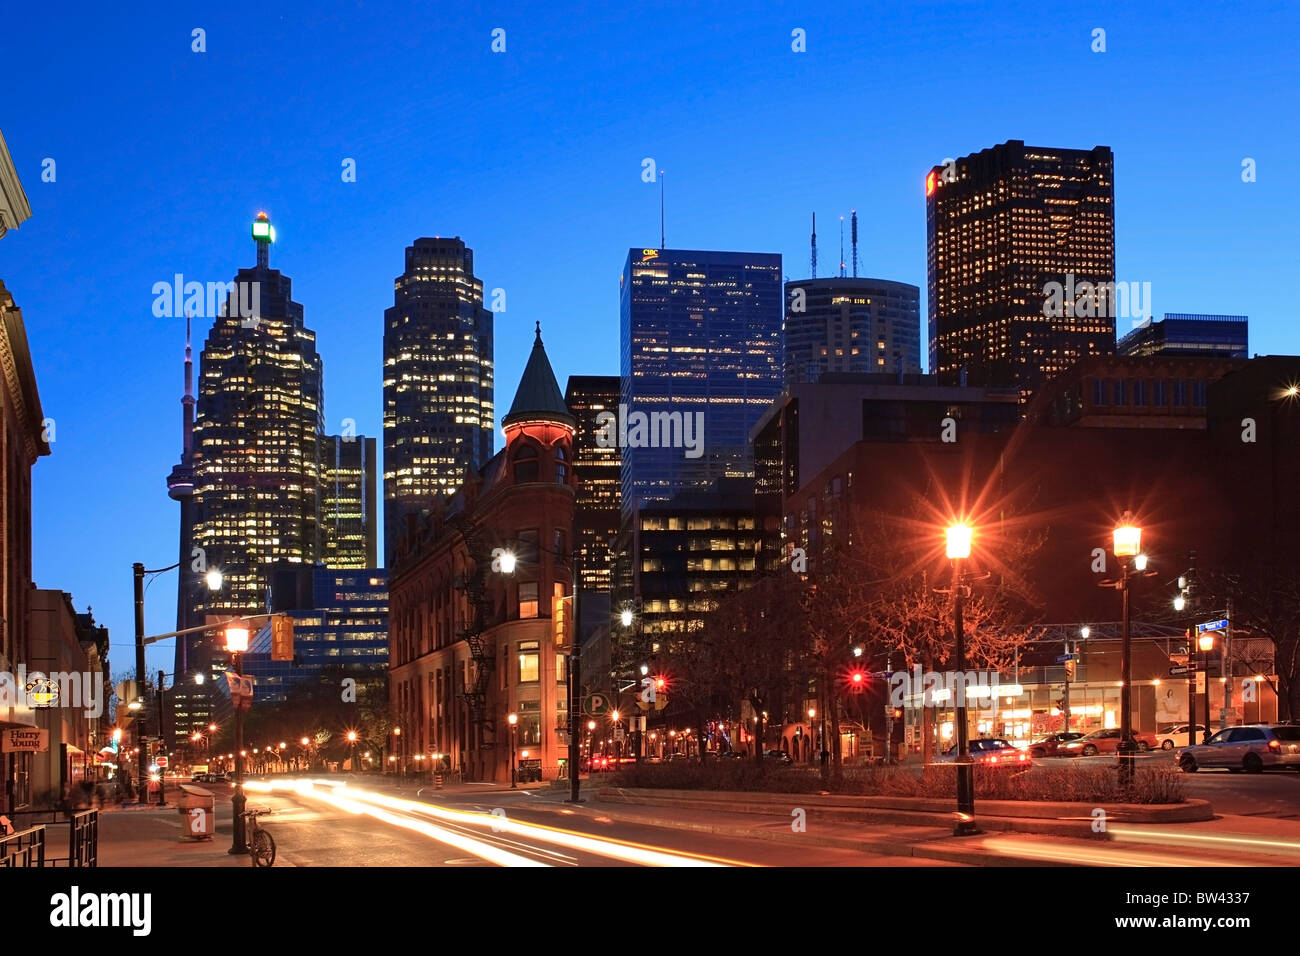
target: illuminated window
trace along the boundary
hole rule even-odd
[[[538,584],[534,582],[521,582],[518,589],[519,603],[519,618],[537,618],[539,613]]]
[[[534,641],[520,643],[518,656],[519,662],[518,683],[535,683],[539,681],[540,660],[539,643]]]

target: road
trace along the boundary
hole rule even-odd
[[[413,785],[401,791],[369,778],[356,784],[336,778],[286,779],[248,782],[249,807],[269,806],[273,812],[261,820],[277,842],[278,863],[303,866],[872,866],[925,865],[928,861],[866,853],[850,849],[731,837],[616,820],[590,804],[577,809],[537,796],[541,791],[498,789],[447,791],[426,790],[418,796]]]
[[[1179,774],[1187,797],[1208,799],[1217,813],[1251,816],[1269,816],[1287,819],[1300,819],[1300,774],[1292,770],[1272,770],[1257,774],[1235,773],[1224,770],[1202,770],[1193,774]],[[1095,757],[1047,758],[1035,760],[1035,767],[1062,767],[1114,766],[1117,759],[1113,754]],[[1139,768],[1150,767],[1176,768],[1172,754],[1165,752],[1154,752],[1136,757]]]

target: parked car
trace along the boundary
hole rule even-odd
[[[1110,728],[1093,731],[1075,740],[1067,742],[1057,750],[1061,756],[1093,756],[1101,754],[1116,754],[1121,740],[1121,728]],[[1138,752],[1145,752],[1155,749],[1160,745],[1153,734],[1139,731],[1130,731]]]
[[[745,759],[748,755],[743,752],[734,750],[730,750],[720,754],[718,759],[727,760]]]
[[[1037,758],[1058,756],[1060,747],[1073,740],[1077,740],[1085,735],[1081,732],[1059,732],[1035,739],[1029,743],[1027,749],[1031,757]]]
[[[1231,772],[1260,772],[1269,767],[1276,767],[1300,769],[1300,726],[1275,724],[1246,726],[1226,728],[1214,734],[1203,744],[1183,748],[1176,756],[1176,761],[1183,772],[1195,772],[1202,767],[1225,767]]]
[[[788,765],[792,763],[792,759],[787,752],[780,750],[766,750],[764,753],[765,760],[784,765]]]
[[[1186,747],[1190,745],[1189,732],[1190,724],[1179,724],[1167,731],[1156,736],[1162,750],[1169,750]],[[1196,729],[1197,740],[1203,742],[1207,737],[1206,729],[1203,725],[1197,724]]]
[[[1018,771],[1031,769],[1032,759],[1030,754],[1002,738],[976,738],[969,741],[968,746],[972,762],[978,765]],[[936,763],[956,763],[958,747],[954,745],[935,758]]]

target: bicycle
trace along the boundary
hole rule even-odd
[[[247,810],[242,814],[246,821],[246,845],[254,867],[269,867],[273,865],[276,857],[276,845],[273,838],[258,822],[258,817],[274,812],[267,808]]]

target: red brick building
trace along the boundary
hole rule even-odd
[[[543,346],[539,331],[513,403],[502,422],[506,446],[452,496],[436,504],[430,517],[421,524],[412,518],[394,553],[390,591],[390,699],[396,725],[402,728],[395,755],[409,770],[426,761],[470,780],[510,782],[512,736],[519,768],[534,776],[555,779],[565,761],[568,693],[565,650],[571,634],[572,554],[576,479],[572,466],[575,421],[568,411]]]

